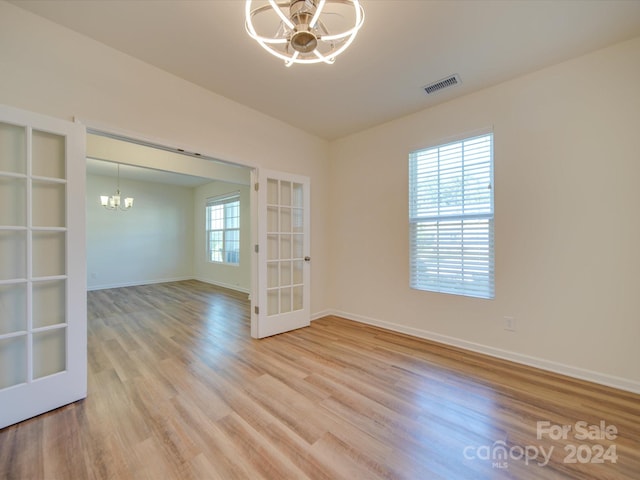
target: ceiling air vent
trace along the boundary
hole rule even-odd
[[[457,73],[448,77],[432,83],[423,87],[427,94],[432,94],[443,89],[457,85],[461,83],[460,77]]]

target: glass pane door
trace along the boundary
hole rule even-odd
[[[84,282],[84,251],[70,248],[70,244],[84,244],[84,185],[83,159],[84,155],[84,129],[78,125],[2,106],[0,110],[0,403],[4,404],[0,416],[0,428],[83,397],[86,393],[86,306]],[[67,253],[72,251],[83,258],[72,260]],[[76,167],[68,168],[74,154]],[[71,180],[81,182],[72,185]]]
[[[259,196],[259,233],[260,243],[264,246],[259,261],[259,287],[261,294],[258,336],[261,337],[309,325],[309,243],[308,235],[309,211],[308,178],[273,172],[261,172]]]

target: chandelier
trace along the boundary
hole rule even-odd
[[[323,62],[333,64],[337,56],[346,50],[353,41],[364,20],[364,11],[358,0],[293,0],[287,1],[267,0],[255,1],[247,0],[245,6],[246,21],[245,26],[248,33],[254,39],[266,50],[273,55],[284,60],[287,67],[295,63],[307,64]]]
[[[120,209],[125,211],[130,209],[133,205],[134,199],[133,197],[128,197],[124,198],[124,203],[121,203],[120,180],[120,164],[117,164],[117,186],[115,195],[107,196],[109,195],[100,196],[101,205],[107,209],[112,210],[116,210]]]

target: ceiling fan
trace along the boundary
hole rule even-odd
[[[271,54],[284,60],[287,67],[295,63],[307,64],[324,62],[330,64],[334,63],[336,57],[345,51],[353,41],[364,20],[364,11],[358,0],[293,0],[287,1],[265,0],[259,1],[247,0],[245,6],[246,21],[245,26],[249,35]]]

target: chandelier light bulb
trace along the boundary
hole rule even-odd
[[[358,0],[288,0],[279,2],[275,0],[247,0],[245,6],[245,27],[249,35],[271,54],[285,61],[286,67],[296,63],[306,64],[322,62],[332,64],[337,56],[344,52],[353,41],[364,21],[364,11]]]

